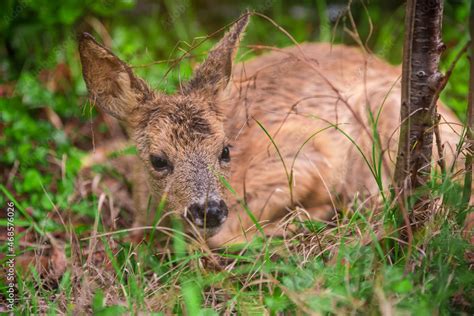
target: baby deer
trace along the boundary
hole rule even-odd
[[[377,164],[377,155],[372,155],[376,133],[380,142],[380,152],[383,168],[379,172],[385,184],[390,183],[397,146],[400,106],[400,67],[394,67],[359,49],[341,45],[321,44],[304,44],[283,49],[278,49],[247,62],[233,65],[239,42],[248,23],[249,15],[243,15],[209,53],[207,58],[176,94],[168,95],[155,91],[133,73],[130,67],[86,33],[80,39],[79,47],[84,77],[92,102],[105,112],[123,122],[138,152],[137,171],[133,178],[136,209],[135,226],[151,225],[155,214],[148,209],[150,195],[154,206],[165,195],[167,210],[180,214],[187,224],[188,229],[199,232],[212,247],[247,240],[261,226],[268,235],[280,232],[279,221],[290,213],[300,210],[310,219],[329,220],[340,206],[351,201],[356,194],[363,203],[376,202],[382,189],[370,166]],[[439,111],[442,116],[440,127],[441,138],[444,143],[444,158],[448,163],[453,161],[461,125],[450,111],[441,105]]]

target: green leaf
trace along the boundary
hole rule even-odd
[[[40,191],[41,189],[42,181],[42,177],[40,173],[35,169],[29,169],[25,172],[24,179],[23,190],[26,192]]]
[[[201,294],[199,289],[197,285],[192,281],[194,280],[189,280],[186,282],[182,283],[182,290],[184,301],[186,306],[186,310],[188,315],[200,315],[201,298]]]
[[[394,292],[402,294],[411,292],[413,289],[413,285],[411,281],[407,279],[404,279],[394,284],[393,287]]]
[[[102,310],[102,309],[104,305],[104,295],[102,291],[102,290],[99,289],[94,296],[92,302],[92,309],[94,313],[98,311]]]

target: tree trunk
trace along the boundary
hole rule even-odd
[[[422,223],[427,215],[429,204],[423,191],[428,180],[431,171],[433,140],[433,129],[436,113],[436,105],[443,76],[438,70],[440,55],[444,49],[444,45],[441,40],[441,32],[443,9],[443,0],[408,0],[406,5],[405,34],[402,71],[401,119],[399,145],[395,173],[395,180],[403,203],[411,201],[407,208],[411,210],[411,217],[415,226]]]

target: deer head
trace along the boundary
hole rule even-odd
[[[240,18],[209,53],[208,57],[195,71],[191,79],[174,95],[166,95],[150,88],[145,81],[136,76],[129,66],[100,44],[90,35],[86,33],[79,38],[79,49],[84,77],[91,101],[100,109],[123,122],[137,148],[139,156],[144,165],[148,175],[148,183],[153,195],[160,199],[166,193],[167,207],[184,215],[197,227],[211,237],[227,219],[228,209],[225,201],[226,191],[219,177],[228,177],[230,171],[231,155],[223,125],[223,116],[219,104],[219,97],[226,87],[231,77],[232,65],[241,36],[248,23],[249,16],[246,14]]]

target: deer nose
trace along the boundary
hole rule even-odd
[[[188,207],[188,217],[197,227],[204,228],[215,228],[220,226],[227,219],[228,211],[227,206],[223,200],[218,201],[211,200],[206,203],[202,204],[198,203],[194,203]]]

